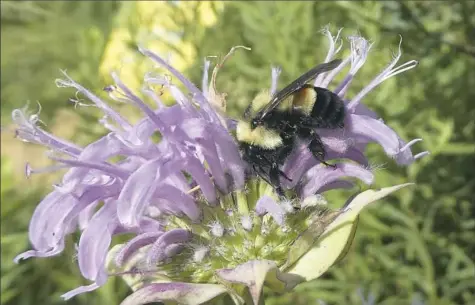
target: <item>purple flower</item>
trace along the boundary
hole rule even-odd
[[[359,102],[368,92],[385,80],[417,65],[414,60],[395,68],[400,52],[395,57],[388,67],[353,98],[347,98],[345,94],[355,75],[364,63],[371,47],[363,37],[350,37],[351,54],[335,70],[318,75],[314,85],[328,87],[337,73],[350,64],[350,70],[342,82],[330,88],[347,101],[348,116],[343,130],[320,130],[329,158],[342,160],[335,169],[322,166],[303,145],[295,150],[282,169],[293,180],[284,182],[285,188],[296,190],[297,198],[279,199],[272,188],[259,178],[249,174],[232,133],[235,122],[224,115],[226,108],[225,96],[216,90],[215,81],[221,62],[214,70],[208,87],[208,60],[205,64],[202,91],[156,54],[144,49],[140,51],[182,83],[188,92],[183,92],[166,77],[146,74],[142,94],[156,105],[152,106],[123,84],[117,75],[112,74],[115,84],[104,88],[112,99],[131,104],[142,111],[144,117],[137,123],[130,122],[93,93],[74,81],[64,72],[65,79],[55,81],[59,87],[71,87],[94,103],[105,115],[99,122],[109,131],[107,135],[84,147],[59,139],[40,128],[38,114],[29,115],[26,110],[14,110],[12,116],[17,126],[17,136],[24,141],[44,145],[50,149],[49,157],[59,164],[46,169],[25,168],[27,175],[64,168],[69,169],[52,192],[39,203],[30,222],[29,237],[33,249],[17,256],[15,261],[33,257],[46,257],[60,254],[64,249],[66,236],[79,230],[78,263],[81,273],[92,284],[77,288],[63,295],[65,299],[93,290],[105,284],[109,276],[120,276],[136,291],[121,304],[132,305],[158,301],[171,301],[181,304],[200,304],[227,294],[238,304],[258,304],[264,284],[278,291],[286,291],[305,281],[315,279],[335,263],[351,238],[357,216],[366,205],[408,184],[361,193],[336,210],[329,209],[323,196],[327,190],[352,187],[351,176],[371,185],[374,177],[364,152],[366,145],[371,142],[379,143],[387,154],[401,165],[407,165],[428,153],[423,152],[413,156],[410,147],[420,139],[406,143],[373,112]],[[150,86],[155,84],[163,85],[177,103],[167,108]],[[331,60],[341,48],[339,33],[335,38],[326,30],[330,48],[325,61]],[[112,237],[124,233],[132,234],[132,238],[124,244],[111,245]],[[277,90],[278,69],[272,69],[271,93]],[[162,139],[157,143],[151,139],[157,131]],[[114,157],[120,157],[120,161],[110,161]]]

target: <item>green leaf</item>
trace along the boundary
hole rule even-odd
[[[311,250],[307,253],[293,266],[287,272],[291,274],[295,274],[303,277],[308,281],[317,278],[330,268],[340,257],[343,251],[347,249],[347,244],[350,242],[349,239],[354,237],[354,225],[360,212],[369,204],[390,194],[406,186],[413,185],[409,183],[380,189],[379,191],[369,190],[361,193],[354,198],[345,209],[346,210],[330,224]]]

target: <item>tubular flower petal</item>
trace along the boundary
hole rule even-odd
[[[140,289],[129,296],[120,305],[132,305],[147,304],[153,302],[165,302],[168,304],[187,305],[198,304],[202,304],[211,300],[217,296],[221,295],[227,292],[226,288],[222,285],[210,284],[195,284],[174,282],[176,283],[162,283],[152,284]]]
[[[414,60],[396,68],[400,51],[389,65],[365,88],[353,98],[345,97],[353,78],[368,58],[372,44],[362,37],[353,36],[349,38],[350,54],[334,70],[323,73],[315,79],[315,85],[328,88],[337,74],[349,65],[349,73],[332,90],[346,101],[345,128],[317,130],[333,167],[321,165],[308,149],[308,143],[298,143],[280,170],[289,178],[282,182],[286,194],[280,197],[267,182],[255,175],[241,155],[234,133],[235,121],[225,116],[227,97],[216,88],[216,78],[225,61],[238,47],[232,49],[214,69],[210,81],[207,74],[211,62],[206,60],[201,90],[159,56],[148,50],[140,49],[142,53],[167,71],[184,85],[185,91],[172,84],[172,77],[147,73],[144,78],[145,87],[138,93],[132,91],[113,73],[114,84],[104,88],[111,98],[139,109],[144,117],[132,124],[105,101],[64,74],[67,79],[55,81],[58,86],[72,88],[92,102],[103,114],[100,122],[109,134],[83,147],[58,138],[44,131],[40,126],[39,112],[31,114],[27,109],[14,109],[12,117],[17,126],[16,136],[24,141],[42,145],[51,150],[49,158],[58,164],[42,169],[26,166],[26,176],[67,168],[62,180],[38,205],[30,221],[29,238],[33,249],[16,256],[16,262],[26,258],[58,255],[64,250],[66,236],[79,231],[78,263],[81,274],[92,284],[74,289],[62,296],[66,299],[94,290],[105,284],[110,276],[120,277],[135,291],[123,301],[121,305],[135,305],[156,302],[171,304],[212,304],[215,300],[226,298],[237,304],[262,304],[263,285],[284,293],[303,282],[317,278],[344,256],[353,238],[359,213],[369,204],[409,184],[362,192],[337,209],[330,209],[325,198],[325,191],[352,188],[357,180],[369,185],[373,184],[375,167],[364,151],[369,143],[376,143],[399,164],[408,165],[429,152],[412,153],[412,149],[421,139],[405,141],[375,113],[360,102],[366,94],[385,80],[415,66]],[[325,62],[333,60],[342,48],[341,29],[335,36],[326,28],[324,32],[330,43]],[[166,106],[151,86],[159,84],[177,102],[172,106]],[[279,68],[272,68],[270,93],[278,91]],[[126,233],[131,238],[122,244],[113,244],[114,236]],[[140,98],[142,93],[154,103],[153,107]],[[88,105],[75,98],[75,106]],[[159,132],[161,141],[151,140]]]

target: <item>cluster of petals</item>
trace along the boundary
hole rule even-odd
[[[171,216],[186,219],[190,222],[199,224],[203,219],[203,210],[198,201],[202,200],[212,207],[219,206],[222,196],[244,188],[250,172],[240,155],[236,141],[232,134],[233,120],[225,117],[215,108],[216,88],[207,81],[210,62],[206,60],[202,89],[198,88],[159,56],[146,49],[140,51],[182,84],[186,93],[171,82],[169,77],[152,74],[145,75],[142,94],[147,100],[141,98],[124,84],[116,74],[112,74],[115,84],[104,88],[111,99],[134,106],[142,111],[143,118],[133,124],[95,94],[74,81],[64,72],[65,79],[55,81],[59,87],[71,87],[105,114],[100,122],[108,131],[107,135],[83,147],[56,137],[41,128],[39,114],[29,114],[23,109],[14,110],[12,116],[17,125],[16,134],[21,140],[46,146],[49,150],[48,156],[58,164],[44,169],[34,169],[27,164],[26,175],[60,169],[68,169],[62,179],[38,205],[30,221],[29,238],[33,249],[18,255],[16,261],[32,257],[45,257],[59,255],[64,249],[67,236],[79,230],[78,263],[81,274],[92,283],[64,294],[65,299],[93,290],[105,284],[110,274],[108,266],[113,236],[126,233],[134,235],[115,255],[114,262],[118,265],[124,265],[146,246],[147,251],[143,255],[150,266],[175,255],[190,238],[190,231],[184,228],[167,229],[165,218]],[[295,189],[301,201],[332,189],[352,187],[348,178],[355,178],[369,185],[373,182],[373,173],[364,152],[367,145],[372,142],[380,144],[384,151],[399,164],[408,165],[428,152],[413,155],[410,147],[421,139],[405,142],[373,112],[360,102],[365,95],[385,80],[415,66],[417,62],[411,61],[396,67],[401,54],[399,50],[389,65],[355,96],[348,98],[346,93],[353,79],[366,60],[372,44],[362,37],[349,37],[351,53],[335,70],[318,75],[314,85],[331,89],[346,101],[347,115],[344,128],[340,130],[319,130],[330,160],[336,160],[336,169],[321,165],[303,145],[295,149],[282,169],[292,181],[282,181],[287,189]],[[305,276],[308,266],[296,264],[290,273],[282,271],[273,261],[250,261],[237,267],[216,270],[217,275],[224,281],[248,287],[253,301],[257,304],[265,279],[275,278],[273,284],[280,290],[288,289],[303,281],[315,278],[315,274]],[[174,301],[180,304],[199,304],[229,291],[227,286],[215,283],[191,283],[179,282],[171,280],[143,286],[125,300],[123,304],[142,304],[161,300]],[[283,224],[286,211],[285,206],[272,199],[260,198],[254,209],[257,215],[270,214],[277,224]],[[347,204],[353,214],[345,217],[353,217],[364,205],[401,187],[397,187],[365,195],[366,199]],[[329,31],[325,31],[330,47],[325,62],[333,60],[342,47],[339,31],[335,38]],[[152,86],[162,85],[177,103],[167,107]],[[272,69],[271,93],[276,91],[279,69]],[[332,84],[335,76],[349,66],[349,70],[340,84]],[[212,229],[214,237],[223,234],[217,224]],[[242,227],[250,226],[249,220],[242,217]],[[158,132],[161,138],[158,143],[152,139]],[[245,276],[259,272],[258,279]],[[311,262],[313,258],[304,256],[301,261]],[[233,299],[239,304],[239,297],[234,294]],[[195,253],[199,261],[199,248]]]

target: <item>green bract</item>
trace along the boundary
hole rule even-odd
[[[256,189],[240,195],[240,204],[230,213],[230,202],[226,199],[222,201],[220,207],[215,207],[207,212],[209,219],[221,223],[225,229],[232,228],[236,231],[227,238],[214,236],[205,225],[193,225],[184,221],[180,223],[171,221],[171,226],[182,226],[193,233],[191,245],[171,259],[153,267],[147,266],[146,259],[147,248],[141,248],[119,269],[113,261],[125,245],[117,245],[109,253],[108,261],[109,271],[122,277],[135,292],[124,301],[121,305],[133,305],[164,301],[168,304],[201,304],[228,295],[234,300],[235,304],[260,304],[263,286],[279,292],[288,291],[300,283],[318,278],[334,264],[345,255],[354,237],[358,215],[369,204],[411,184],[402,184],[396,186],[374,190],[368,190],[356,195],[344,208],[333,211],[320,205],[307,206],[286,215],[285,223],[300,223],[299,232],[295,229],[285,232],[269,214],[259,216],[250,212],[257,202],[244,201],[256,195]],[[238,225],[238,218],[251,215],[253,226],[249,231]],[[201,257],[195,257],[200,247],[203,252]],[[265,225],[267,233],[263,234],[262,229]],[[256,186],[260,183],[252,183]]]

